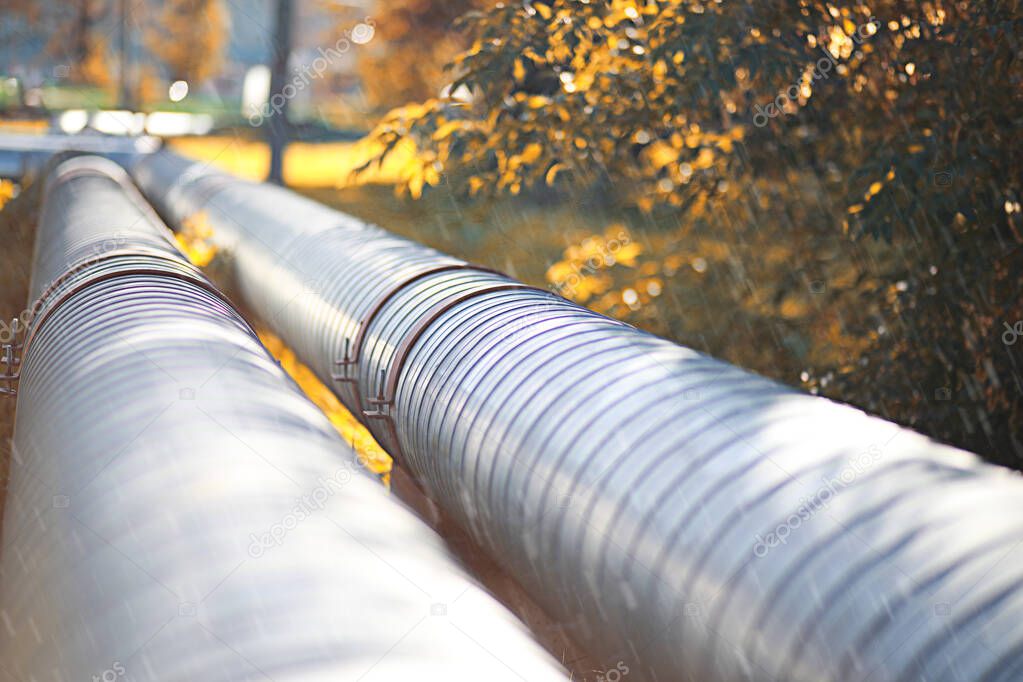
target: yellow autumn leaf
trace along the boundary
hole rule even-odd
[[[442,140],[450,136],[455,131],[465,126],[464,121],[455,120],[447,122],[442,125],[436,130],[432,136],[432,139],[437,141]]]
[[[532,163],[538,159],[542,152],[542,146],[537,143],[529,143],[524,149],[521,155],[521,159],[523,163]]]
[[[572,262],[568,261],[559,261],[549,267],[545,275],[548,282],[556,284],[564,281],[575,272]]]
[[[631,242],[628,244],[624,245],[614,254],[617,262],[629,267],[635,266],[637,257],[641,254],[642,248],[637,242]]]
[[[424,167],[424,182],[429,185],[436,186],[440,181],[440,174],[438,168],[433,164]]]
[[[662,141],[656,141],[647,147],[646,153],[653,166],[658,169],[662,168],[676,161],[678,157],[678,151],[668,144]]]
[[[704,169],[708,168],[713,164],[714,158],[713,152],[708,148],[702,148],[692,166],[696,169]]]
[[[217,248],[210,240],[214,234],[206,212],[200,211],[185,219],[182,223],[182,230],[175,235],[175,240],[181,250],[192,263],[199,267],[205,267],[213,260],[217,252]]]
[[[558,174],[558,173],[566,167],[564,164],[558,163],[554,163],[548,170],[545,176],[545,181],[548,186],[552,186]]]
[[[423,173],[421,171],[413,174],[408,180],[407,185],[409,192],[413,199],[417,199],[421,198],[425,180]]]
[[[10,200],[14,197],[14,183],[8,180],[0,180],[0,210]]]

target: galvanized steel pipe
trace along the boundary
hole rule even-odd
[[[1014,680],[1023,674],[1023,483],[1016,474],[845,405],[807,395],[585,310],[572,303],[387,233],[279,188],[246,182],[161,151],[134,168],[141,187],[174,224],[201,211],[229,256],[240,294],[370,427],[445,510],[467,527],[605,665],[605,679],[692,680]]]
[[[395,680],[566,680],[560,668],[516,620],[457,567],[438,537],[366,474],[326,419],[286,376],[236,311],[174,247],[170,234],[129,183],[125,172],[109,161],[86,156],[60,164],[48,180],[34,262],[33,300],[39,300],[24,348],[11,472],[0,561],[0,679],[7,681],[128,680]]]

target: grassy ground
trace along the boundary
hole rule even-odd
[[[353,170],[371,157],[374,148],[360,142],[294,143],[287,148],[284,161],[284,178],[289,186],[297,188],[345,187],[354,181]],[[269,166],[269,147],[259,140],[239,136],[221,135],[205,137],[186,137],[169,140],[168,145],[177,151],[192,157],[205,160],[222,169],[250,179],[261,180],[266,177]],[[365,175],[362,179],[366,181],[387,182],[393,181],[401,176],[412,154],[408,148],[394,151],[383,168]]]
[[[25,310],[28,304],[28,292],[35,225],[37,221],[38,195],[36,188],[30,186],[14,198],[5,202],[0,198],[0,287],[0,320],[8,322]],[[0,488],[0,515],[2,515],[3,499],[6,487],[15,412],[15,400],[0,395],[0,479],[4,483]],[[0,187],[0,197],[5,196],[4,187]]]

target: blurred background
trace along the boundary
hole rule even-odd
[[[320,0],[4,0],[0,5],[0,134],[155,137],[177,150],[250,178],[272,180],[431,246],[501,270],[624,321],[786,383],[850,403],[1017,469],[1023,459],[1023,263],[1020,3],[922,1],[828,2],[567,1],[400,0],[355,2]],[[24,308],[34,215],[33,190],[12,176],[0,182],[2,317],[11,318]]]

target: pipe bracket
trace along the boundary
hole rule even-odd
[[[11,320],[10,324],[4,331],[3,335],[8,337],[7,341],[0,343],[0,363],[4,367],[0,376],[0,395],[11,397],[16,397],[18,393],[18,382],[20,378],[21,351],[23,347],[24,326],[20,322],[19,318],[15,317]]]
[[[354,341],[345,336],[343,352],[340,358],[334,361],[335,367],[339,367],[340,371],[331,373],[332,381],[353,384],[357,413],[364,413],[358,377],[349,375],[349,367],[357,367],[360,360],[361,350],[372,322],[387,303],[408,286],[431,275],[449,271],[472,270],[507,277],[504,274],[492,269],[463,262],[458,262],[426,268],[398,282],[382,293],[373,303],[359,322]]]
[[[368,419],[384,419],[393,439],[392,454],[399,463],[404,460],[395,422],[390,410],[395,404],[398,380],[404,365],[413,347],[430,325],[455,306],[467,301],[487,294],[512,290],[529,290],[550,293],[543,289],[516,282],[493,283],[494,284],[460,294],[441,301],[428,310],[404,337],[390,362],[390,373],[381,367],[376,397],[366,400],[378,408],[374,410],[360,409],[362,416]]]

